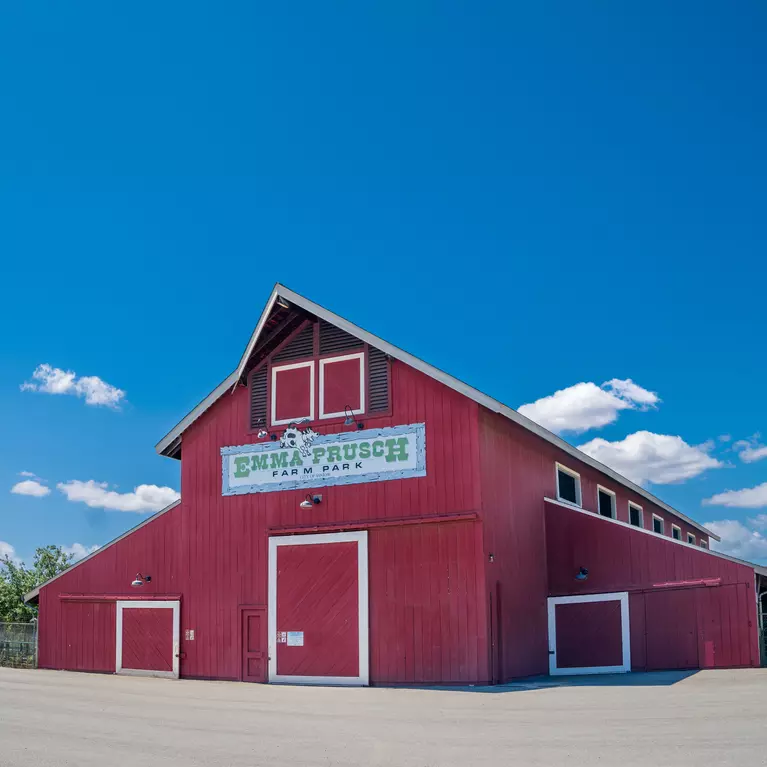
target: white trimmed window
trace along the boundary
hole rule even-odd
[[[708,548],[708,544],[707,541],[701,539],[700,543],[700,547],[706,549]]]
[[[271,368],[271,425],[278,425],[287,424],[305,419],[314,420],[315,406],[315,370],[313,361],[295,363],[275,366]]]
[[[612,491],[598,485],[597,488],[597,507],[598,513],[602,516],[614,519],[616,518],[616,494]]]
[[[657,515],[653,514],[652,518],[653,522],[653,530],[655,533],[663,535],[664,533],[664,522],[663,518]]]
[[[680,527],[676,525],[672,524],[672,537],[676,540],[682,540],[682,531]]]
[[[688,532],[686,538],[687,536],[687,543],[693,545],[697,544],[696,543],[696,539],[694,534]]]
[[[568,502],[578,506],[582,506],[581,484],[580,475],[568,468],[556,462],[557,500]]]
[[[641,528],[644,528],[643,515],[643,509],[639,505],[629,501],[628,508],[629,506],[629,521],[631,525]]]
[[[340,417],[351,414],[358,415],[365,413],[365,381],[364,352],[319,359],[319,417],[323,419]]]

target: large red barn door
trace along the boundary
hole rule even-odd
[[[116,673],[135,675],[161,676],[179,678],[179,601],[143,600],[136,601],[118,601],[116,612]]]
[[[285,681],[313,684],[368,684],[368,621],[367,532],[353,532],[321,535],[270,537],[269,628],[269,681]]]
[[[648,671],[657,670],[692,669],[699,667],[697,628],[696,594],[694,588],[665,591],[654,591],[645,593],[646,641],[646,667]]]

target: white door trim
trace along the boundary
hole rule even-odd
[[[369,684],[369,615],[368,592],[368,558],[367,531],[304,535],[274,536],[269,538],[268,626],[268,673],[269,682],[282,682],[302,684],[364,686]],[[359,640],[359,673],[357,677],[281,675],[277,674],[277,549],[281,546],[287,546],[337,543],[339,542],[357,542],[358,570]]]
[[[180,602],[176,600],[133,600],[127,601],[117,600],[116,605],[116,655],[115,670],[117,674],[139,676],[152,676],[179,679],[180,624]],[[133,669],[123,669],[122,664],[122,645],[123,609],[142,608],[173,609],[173,622],[172,671],[164,671]]]
[[[549,674],[551,675],[571,675],[631,672],[629,608],[628,592],[615,592],[611,593],[556,597],[548,599]],[[622,665],[607,666],[572,668],[558,668],[557,663],[556,640],[556,605],[562,604],[600,602],[606,601],[620,601],[621,617]]]

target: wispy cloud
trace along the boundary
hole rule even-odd
[[[16,551],[14,547],[10,544],[4,541],[0,540],[0,560],[4,560],[8,558],[12,561],[17,563],[19,561],[16,555]]]
[[[709,454],[713,444],[707,443],[696,446],[689,445],[679,436],[665,435],[644,431],[639,431],[629,435],[622,440],[611,442],[601,438],[597,438],[579,446],[580,450],[617,471],[638,484],[654,483],[659,484],[670,484],[682,482],[696,476],[709,469],[722,468],[725,464]]]
[[[622,410],[646,410],[656,407],[660,400],[657,394],[637,385],[630,379],[612,379],[599,386],[592,382],[582,382],[530,403],[519,407],[518,412],[555,433],[569,432],[577,434],[615,422]]]
[[[747,440],[739,440],[733,443],[733,449],[737,452],[740,459],[746,463],[752,463],[767,458],[767,447],[760,442],[761,434],[757,433]]]
[[[57,488],[66,496],[69,501],[86,503],[89,507],[128,512],[154,512],[162,509],[180,498],[180,494],[171,488],[145,484],[137,486],[132,492],[120,493],[114,490],[110,490],[107,482],[70,480],[64,483],[58,483]]]
[[[84,398],[86,404],[94,406],[102,406],[118,410],[125,397],[126,392],[104,381],[96,376],[86,376],[78,377],[74,371],[66,371],[59,368],[55,368],[48,364],[40,364],[32,374],[33,381],[24,382],[20,387],[22,391],[31,391],[52,394],[64,394]]]

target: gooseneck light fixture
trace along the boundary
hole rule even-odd
[[[364,424],[362,422],[355,419],[353,409],[347,404],[344,409],[344,416],[345,414],[344,425],[350,426],[356,423],[357,429],[361,431],[364,427]]]
[[[146,583],[151,582],[151,576],[147,575],[143,576],[139,571],[134,579],[131,584],[132,587],[137,588],[142,587]]]
[[[307,494],[305,498],[298,506],[302,509],[312,509],[314,505],[319,505],[322,501],[322,495],[317,495]]]
[[[587,580],[589,576],[589,572],[587,568],[583,567],[580,567],[578,572],[575,576],[575,580],[583,581]]]

